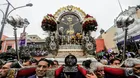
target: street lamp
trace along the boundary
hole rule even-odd
[[[25,7],[32,7],[34,5],[31,3],[30,3],[26,4],[26,5],[14,8],[10,11],[9,12],[7,15],[7,18],[11,12],[17,9]]]
[[[3,14],[2,22],[1,23],[2,25],[0,33],[0,47],[2,43],[2,39],[1,41],[2,38],[4,27],[6,23],[6,20],[10,13],[15,10],[21,8],[26,7],[30,7],[34,5],[31,3],[29,3],[23,6],[21,6],[14,8],[11,4],[8,0],[6,0],[8,4],[6,10],[5,14],[0,8],[0,10]],[[9,7],[12,6],[13,8],[10,12],[9,10]]]
[[[128,30],[128,26],[134,22],[134,18],[132,17],[130,16],[132,15],[128,15],[124,14],[126,15],[123,14],[119,16],[116,21],[116,24],[118,28],[124,28],[125,33],[124,40],[123,53],[123,58],[121,59],[125,60],[126,46],[127,34]]]
[[[18,16],[12,17],[14,16],[10,16],[7,18],[7,22],[14,27],[13,30],[14,28],[15,41],[15,46],[17,57],[18,60],[20,60],[18,49],[17,38],[17,30],[16,32],[17,28],[23,28],[25,26],[29,25],[29,23],[27,19],[26,18],[24,19],[17,15]]]

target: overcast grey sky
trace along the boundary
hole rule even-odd
[[[15,7],[21,6],[24,5],[28,3],[32,3],[33,5],[33,7],[29,7],[18,9],[14,11],[9,15],[12,16],[18,15],[22,17],[23,18],[27,18],[29,20],[30,24],[26,29],[26,32],[29,34],[36,34],[43,38],[46,36],[44,31],[41,28],[41,22],[44,16],[48,14],[53,14],[60,8],[68,5],[72,5],[78,7],[79,7],[87,14],[89,14],[96,18],[96,19],[98,23],[98,29],[96,33],[96,37],[99,33],[99,31],[102,27],[105,31],[106,30],[112,26],[113,26],[114,22],[114,20],[118,15],[121,11],[120,7],[118,3],[118,0],[9,0],[10,3]],[[120,2],[122,6],[123,10],[128,9],[128,6],[135,6],[140,5],[140,0],[120,0]],[[12,36],[14,36],[13,29],[11,25],[6,24],[5,28],[4,29],[4,34],[11,37]],[[0,9],[1,9],[5,12],[7,5],[1,5],[2,4],[6,3],[6,0],[1,0],[0,2]],[[22,27],[21,29],[18,29],[18,36],[23,31]],[[0,13],[0,22],[2,19],[2,13]],[[9,11],[13,8],[11,7],[10,7]],[[93,35],[95,35],[94,33]]]

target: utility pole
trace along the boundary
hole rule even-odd
[[[131,15],[127,15],[127,14],[125,14],[123,11],[124,14],[123,14],[117,17],[116,23],[118,28],[124,28],[124,46],[123,46],[123,57],[122,57],[122,60],[125,60],[125,53],[126,53],[127,32],[128,32],[128,26],[134,22],[134,18],[133,17],[131,17]],[[125,14],[125,15],[124,14]]]
[[[33,4],[29,3],[23,6],[21,6],[14,8],[11,4],[8,0],[6,0],[8,4],[6,9],[5,14],[0,8],[0,10],[3,14],[2,22],[1,23],[2,25],[0,33],[0,47],[2,47],[2,41],[3,43],[2,38],[3,32],[6,22],[7,18],[11,12],[15,10],[21,8],[26,7],[30,6],[29,7],[33,6]],[[9,7],[12,6],[13,8],[11,11],[9,11]]]
[[[0,33],[0,47],[2,47],[2,38],[4,27],[6,23],[6,20],[9,8],[10,5],[9,2],[8,3],[5,14],[4,15],[2,19],[1,25],[2,23],[2,25]]]

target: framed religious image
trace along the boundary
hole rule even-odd
[[[80,20],[76,15],[72,14],[66,14],[62,16],[59,20],[60,22],[58,26],[59,33],[63,34],[64,35],[69,35],[67,34],[72,35],[79,33],[81,33],[82,29],[82,25],[80,24]]]

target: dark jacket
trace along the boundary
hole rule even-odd
[[[33,76],[29,76],[28,78],[36,78],[36,75],[31,75]]]

